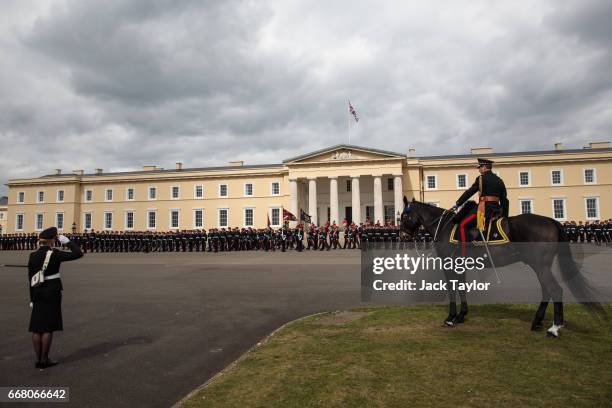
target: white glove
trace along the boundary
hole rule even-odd
[[[450,211],[455,212],[457,211],[458,207],[459,206],[455,205],[450,209]]]
[[[33,308],[33,302],[30,302],[29,305],[30,308]]]
[[[71,241],[66,237],[63,235],[59,235],[58,237],[58,241],[63,245],[67,244],[67,243]]]

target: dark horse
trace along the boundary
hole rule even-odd
[[[553,275],[551,269],[554,259],[558,257],[562,278],[568,283],[571,279],[570,289],[572,294],[591,311],[601,316],[605,315],[603,308],[594,298],[593,291],[579,270],[571,254],[567,237],[560,223],[550,218],[533,214],[524,214],[516,216],[508,217],[509,237],[510,242],[529,243],[529,250],[524,246],[518,245],[511,254],[504,248],[490,246],[491,255],[496,267],[519,262],[527,264],[536,274],[541,286],[542,297],[531,326],[532,330],[542,330],[542,324],[549,301],[552,300],[554,305],[554,315],[553,324],[547,331],[547,336],[558,337],[560,328],[564,325],[562,294],[562,288]],[[455,256],[458,245],[448,242],[454,223],[450,220],[454,214],[441,208],[413,200],[409,202],[404,196],[404,210],[401,217],[401,231],[409,240],[414,239],[416,233],[421,225],[434,239],[436,251],[439,257]],[[468,312],[466,291],[458,291],[461,302],[461,309],[457,314],[456,299],[456,291],[448,289],[450,307],[448,316],[443,324],[450,327],[463,322]],[[465,280],[465,273],[459,278]]]

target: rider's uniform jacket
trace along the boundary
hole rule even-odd
[[[471,196],[480,191],[480,196],[494,196],[499,198],[500,202],[488,201],[485,204],[485,213],[487,218],[489,218],[492,212],[497,209],[501,208],[504,216],[508,217],[509,205],[505,184],[501,178],[491,171],[488,171],[477,177],[473,185],[460,196],[456,203],[459,206],[463,205]]]

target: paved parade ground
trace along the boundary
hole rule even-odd
[[[0,339],[0,386],[69,386],[71,405],[93,407],[168,407],[222,369],[279,326],[298,317],[322,311],[360,306],[359,266],[360,252],[355,250],[313,253],[280,253],[246,252],[217,254],[187,253],[127,254],[88,254],[80,260],[62,265],[64,332],[56,332],[51,357],[60,361],[61,365],[42,371],[34,369],[34,357],[28,327],[30,311],[25,267],[0,267],[2,307],[0,313],[2,332]],[[28,251],[0,252],[0,264],[26,264]]]

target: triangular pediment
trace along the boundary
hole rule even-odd
[[[371,160],[380,159],[403,159],[407,157],[399,153],[351,145],[347,145],[343,144],[330,147],[302,155],[282,161],[286,164],[299,163],[311,163],[322,162]]]

